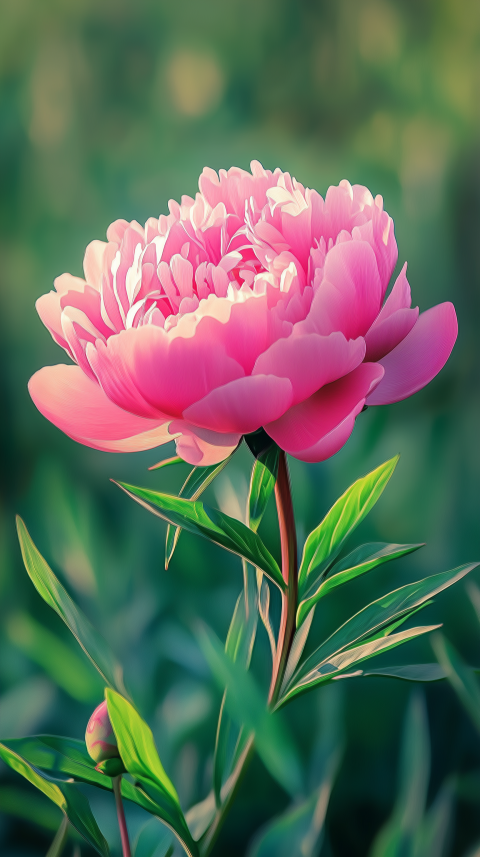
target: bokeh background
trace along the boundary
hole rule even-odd
[[[171,569],[163,571],[164,525],[134,505],[109,482],[111,477],[176,492],[182,480],[173,472],[148,473],[148,467],[171,450],[127,456],[105,454],[76,445],[40,416],[27,396],[27,380],[38,367],[64,359],[35,314],[34,302],[64,270],[80,276],[84,247],[118,217],[144,221],[165,211],[168,199],[195,193],[197,177],[205,164],[217,169],[258,159],[268,168],[280,167],[321,192],[344,177],[383,195],[387,211],[395,218],[400,267],[406,259],[414,300],[423,308],[450,298],[457,307],[460,334],[452,358],[437,380],[409,401],[363,414],[348,445],[330,462],[315,466],[291,465],[299,532],[305,535],[352,480],[400,451],[402,459],[384,496],[360,530],[364,540],[428,543],[420,553],[381,569],[330,599],[322,630],[397,585],[480,557],[480,340],[480,4],[475,0],[138,0],[0,0],[0,240],[1,462],[3,487],[0,514],[0,734],[7,737],[48,731],[79,737],[103,691],[85,658],[61,623],[40,600],[24,570],[15,537],[14,514],[20,511],[41,551],[123,661],[130,686],[151,725],[186,808],[208,792],[219,693],[198,650],[192,629],[200,616],[224,637],[241,582],[240,563],[192,537],[183,536]],[[411,685],[372,678],[342,682],[346,749],[327,817],[325,857],[365,857],[393,808],[397,791],[400,736]],[[432,758],[428,803],[444,783],[456,778],[456,799],[445,854],[464,857],[480,838],[480,738],[446,683],[426,687]],[[0,771],[0,852],[5,855],[44,855],[59,823],[59,811],[3,766]],[[257,828],[286,805],[288,798],[255,761],[214,854],[242,855]],[[428,608],[427,622],[443,621],[445,632],[471,664],[480,665],[480,627],[468,589],[461,583]],[[251,462],[246,449],[227,469],[209,498],[233,514],[241,514]],[[321,691],[293,704],[287,717],[306,763],[321,719]],[[108,795],[90,795],[100,825],[115,844],[115,821]],[[383,657],[385,663],[433,660],[427,640]],[[268,649],[260,631],[256,662],[259,677],[266,668]],[[271,510],[263,532],[276,544],[275,519]],[[132,813],[132,830],[143,820]]]

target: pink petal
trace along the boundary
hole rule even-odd
[[[293,389],[293,405],[306,399],[322,387],[349,373],[361,363],[365,354],[365,344],[363,339],[347,340],[342,333],[335,332],[326,337],[315,334],[305,334],[295,335],[295,329],[291,336],[277,340],[267,351],[260,355],[255,364],[253,375],[272,375],[290,379]]]
[[[375,322],[365,336],[366,348],[366,360],[370,362],[376,362],[380,360],[397,346],[408,334],[412,330],[418,319],[419,312],[418,307],[414,309],[403,308],[398,310],[379,323]]]
[[[365,335],[379,312],[382,296],[382,288],[374,252],[368,242],[351,240],[338,244],[329,251],[326,257],[322,281],[316,291],[308,321],[313,323],[318,333],[326,335],[334,331],[341,331],[349,340]]]
[[[223,434],[194,426],[183,420],[175,420],[169,425],[169,430],[172,434],[177,434],[175,442],[177,454],[189,463],[195,466],[209,466],[218,463],[226,458],[234,451],[241,439],[241,434],[237,433]]]
[[[83,265],[86,283],[100,291],[102,283],[103,263],[107,243],[99,240],[94,240],[86,247]]]
[[[238,379],[215,389],[202,399],[186,409],[184,413],[185,419],[197,426],[208,428],[223,433],[249,433],[258,429],[265,423],[276,419],[288,409],[292,401],[292,386],[289,380],[271,375],[257,375]]]
[[[420,315],[416,324],[407,336],[388,354],[379,363],[385,368],[385,375],[379,386],[368,398],[368,405],[389,404],[409,397],[429,383],[442,369],[451,353],[458,333],[458,328],[455,310],[451,303],[447,302],[430,309]]]
[[[168,431],[168,424],[157,420],[147,420],[122,410],[110,401],[96,382],[89,379],[78,366],[60,365],[44,367],[34,374],[29,383],[29,392],[38,410],[57,427],[75,440],[88,446],[107,451],[126,452],[152,448],[170,441],[174,438]]]
[[[383,375],[383,369],[379,364],[363,363],[346,376],[324,387],[305,401],[289,409],[280,419],[265,426],[265,430],[281,448],[295,457],[307,461],[321,461],[337,452],[346,441],[353,429],[355,418],[362,409],[366,397],[379,382]]]
[[[172,417],[181,417],[186,407],[202,398],[211,390],[243,375],[243,368],[225,353],[225,347],[219,339],[222,335],[222,325],[217,319],[205,317],[195,326],[195,317],[186,315],[183,320],[185,324],[176,328],[170,334],[161,328],[150,325],[124,331],[110,337],[105,346],[101,341],[87,347],[87,354],[90,364],[107,396],[120,407],[147,418],[160,420],[168,414]]]

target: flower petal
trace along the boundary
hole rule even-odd
[[[327,254],[323,274],[323,278],[316,291],[307,323],[313,323],[318,333],[326,335],[334,331],[340,331],[349,339],[354,339],[365,334],[379,313],[383,294],[374,251],[368,242],[348,240],[334,246]]]
[[[361,363],[365,354],[365,341],[360,337],[355,340],[347,340],[342,333],[335,332],[326,337],[315,334],[295,334],[295,327],[292,335],[278,340],[258,357],[252,375],[271,375],[290,379],[293,389],[293,404],[303,401],[322,387],[349,373]]]
[[[265,423],[276,419],[286,412],[292,401],[292,386],[289,380],[271,375],[256,375],[238,379],[211,391],[208,395],[185,410],[184,417],[196,426],[200,426],[224,433],[249,433],[258,429]]]
[[[305,461],[321,461],[336,453],[347,440],[353,428],[355,418],[362,409],[366,397],[379,382],[383,375],[383,368],[379,364],[363,363],[346,376],[324,387],[305,401],[289,409],[280,419],[265,426],[265,430],[281,448],[295,457]]]
[[[385,374],[377,389],[368,398],[368,405],[389,404],[409,397],[422,388],[438,374],[445,364],[454,346],[458,331],[457,319],[454,307],[449,301],[429,309],[420,315],[416,324],[407,336],[388,354],[379,363],[385,368]]]
[[[29,381],[29,392],[38,410],[61,430],[74,439],[88,446],[107,451],[125,452],[149,449],[173,440],[165,421],[144,419],[123,410],[110,401],[97,383],[89,379],[78,366],[59,365],[42,367]]]
[[[241,434],[237,433],[223,434],[194,426],[183,420],[173,420],[169,427],[169,431],[176,436],[176,446],[177,454],[187,462],[195,466],[210,466],[224,460],[234,451],[241,439]]]

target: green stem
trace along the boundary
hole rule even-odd
[[[294,634],[298,595],[297,550],[295,523],[286,455],[282,450],[279,456],[278,474],[275,489],[275,494],[281,542],[282,564],[282,574],[287,586],[282,598],[282,611],[275,659],[274,659],[269,697],[269,704],[272,708],[277,701]],[[200,843],[200,857],[207,857],[214,845],[242,778],[253,755],[254,739],[253,734],[247,743],[237,764],[224,789],[226,794],[216,812],[215,817]]]
[[[65,815],[57,832],[47,853],[46,857],[59,857],[62,853],[68,837],[69,827],[69,820]]]
[[[253,755],[254,743],[253,735],[248,741],[242,753],[234,770],[226,784],[226,795],[223,800],[221,806],[217,810],[213,820],[210,826],[199,843],[201,857],[207,857],[214,845],[237,791],[244,774]]]
[[[121,781],[122,777],[120,774],[119,776],[112,778],[113,789],[115,797],[122,847],[123,857],[131,857],[131,852],[129,839],[121,793]]]
[[[275,495],[279,525],[281,543],[282,565],[282,574],[286,584],[286,589],[282,596],[282,604],[280,624],[269,695],[269,704],[272,708],[278,699],[287,661],[295,631],[298,589],[297,545],[295,524],[288,468],[285,451],[281,450],[279,457],[278,472],[275,488]]]

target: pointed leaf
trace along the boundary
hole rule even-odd
[[[471,668],[467,666],[451,643],[449,643],[443,635],[437,634],[432,640],[432,646],[440,664],[459,699],[469,714],[475,726],[480,732],[480,688],[477,680]]]
[[[152,466],[148,468],[151,471],[160,469],[168,467],[173,465],[184,464],[188,463],[178,456],[175,456],[168,459],[165,459]]]
[[[103,789],[113,791],[113,786],[111,777],[97,770],[94,762],[89,756],[84,741],[58,736],[41,735],[18,739],[6,739],[2,742],[6,747],[22,756],[29,764],[42,771],[46,771],[49,775],[57,780],[67,780],[72,779],[77,782],[83,782]],[[152,814],[158,814],[158,808],[154,801],[144,792],[123,777],[121,784],[122,796],[140,806]]]
[[[403,556],[419,549],[423,544],[400,545],[396,544],[372,544],[359,547],[347,557],[333,567],[329,576],[319,582],[315,582],[306,592],[304,600],[300,603],[297,613],[297,628],[301,625],[308,613],[319,600],[337,587],[342,585],[359,576],[372,570],[386,562]],[[371,552],[372,547],[376,550]]]
[[[321,523],[308,537],[305,544],[299,574],[299,583],[302,595],[307,584],[314,579],[311,575],[319,576],[338,554],[347,538],[360,523],[378,500],[390,478],[398,461],[398,455],[353,484],[334,505]]]
[[[175,788],[165,772],[157,752],[151,730],[130,703],[112,689],[106,689],[106,696],[109,715],[117,741],[119,752],[126,769],[150,799],[156,806],[156,813],[175,833],[189,855],[197,855],[197,850],[188,829]]]
[[[205,627],[199,633],[200,644],[214,676],[221,688],[227,688],[226,705],[231,717],[249,733],[254,733],[256,748],[265,765],[274,778],[292,795],[298,794],[302,788],[301,772],[294,745],[284,724],[277,716],[270,714],[266,707],[266,702],[251,673],[246,671],[239,663],[235,663],[226,655],[220,642],[213,632]]]
[[[259,536],[239,521],[198,501],[187,500],[121,483],[116,483],[130,496],[152,513],[173,524],[209,540],[242,557],[266,574],[283,590],[285,585],[278,565],[263,543]]]
[[[7,747],[5,743],[0,743],[0,756],[7,765],[20,774],[44,794],[63,811],[72,825],[78,832],[97,852],[106,857],[109,853],[107,844],[99,829],[91,810],[87,798],[71,784],[51,779],[32,766],[20,755]]]
[[[160,823],[157,819],[153,818],[146,822],[140,830],[133,846],[133,857],[169,857],[173,852],[175,844],[174,838],[170,830]]]
[[[279,454],[279,450],[278,445],[274,444],[264,451],[255,461],[252,471],[248,501],[248,522],[251,529],[257,531],[264,514],[271,495],[274,489],[277,475]]]
[[[225,467],[229,459],[226,459],[219,464],[205,467],[194,467],[187,478],[179,492],[177,497],[183,497],[196,501],[215,478]],[[168,523],[166,535],[166,551],[165,568],[167,569],[172,558],[181,532],[181,527],[174,527]]]
[[[446,673],[440,665],[435,663],[428,663],[426,664],[416,664],[387,667],[367,670],[363,671],[363,676],[367,677],[371,676],[390,677],[408,681],[422,682],[426,682],[442,680],[446,678]]]
[[[75,637],[83,650],[107,684],[125,694],[122,676],[122,669],[109,649],[106,643],[75,604],[37,549],[30,536],[22,519],[17,516],[17,528],[23,560],[28,574],[39,594],[44,600],[61,618]]]
[[[430,743],[425,705],[421,696],[413,695],[407,713],[401,752],[398,796],[393,814],[379,834],[374,844],[371,857],[400,857],[404,854],[411,854],[413,845],[421,825],[425,808],[430,768]]]
[[[309,657],[295,676],[295,682],[299,681],[302,677],[313,670],[317,670],[330,661],[333,656],[370,636],[411,611],[415,610],[427,601],[468,574],[477,564],[468,564],[449,571],[437,574],[399,588],[378,599],[364,608],[347,621],[337,630]]]
[[[431,631],[438,629],[440,625],[421,626],[405,630],[401,632],[373,640],[342,652],[334,656],[327,662],[314,669],[294,684],[293,680],[276,707],[284,706],[285,702],[302,693],[333,679],[342,677],[341,673],[347,669],[379,654],[394,648]],[[361,669],[355,675],[362,675]],[[349,675],[345,677],[353,677],[354,674]]]

